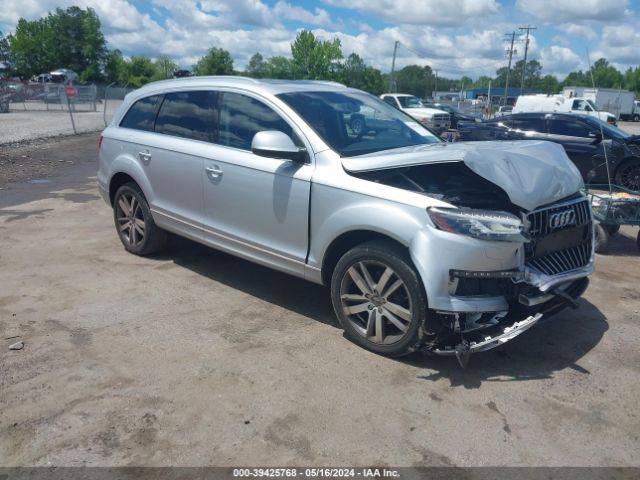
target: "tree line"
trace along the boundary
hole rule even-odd
[[[0,31],[0,61],[9,66],[13,74],[25,79],[60,68],[69,68],[79,73],[81,81],[113,83],[138,87],[152,81],[170,78],[179,67],[168,55],[153,59],[139,54],[127,58],[118,50],[109,50],[102,32],[100,20],[94,9],[73,6],[65,9],[59,8],[40,19],[30,21],[20,18],[13,34],[4,37]],[[231,53],[222,48],[213,47],[191,67],[194,75],[226,75],[237,74],[260,78],[328,80],[335,81],[376,94],[384,93],[392,82],[397,91],[430,98],[432,91],[459,91],[465,88],[506,86],[507,67],[499,68],[494,76],[481,76],[475,80],[467,76],[455,79],[436,76],[430,66],[410,65],[396,71],[392,80],[389,75],[369,65],[356,53],[344,56],[340,39],[322,40],[309,31],[303,29],[291,44],[291,57],[277,56],[266,58],[260,53],[253,54],[244,70],[235,70]],[[555,94],[565,86],[592,86],[592,75],[596,86],[603,88],[620,88],[640,92],[640,67],[628,68],[623,74],[602,57],[588,71],[572,71],[562,81],[552,74],[544,74],[543,67],[537,60],[517,62],[509,73],[511,86],[520,86],[522,70],[525,66],[524,87]]]

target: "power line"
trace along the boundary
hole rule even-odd
[[[524,60],[522,70],[521,84],[520,91],[520,95],[523,95],[525,77],[526,69],[527,57],[529,42],[529,34],[531,30],[535,30],[538,28],[527,25],[527,27],[519,27],[519,30],[526,30],[525,49],[524,56]]]
[[[512,58],[514,51],[515,31],[514,31],[509,35],[511,35],[510,45],[509,50],[509,58],[506,79],[503,105],[507,105],[507,94],[509,86],[509,80]],[[509,34],[505,34],[508,36]]]

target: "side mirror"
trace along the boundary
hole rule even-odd
[[[295,162],[302,163],[307,159],[307,150],[296,146],[290,137],[283,132],[282,131],[263,131],[256,133],[252,141],[251,150],[254,154],[265,157],[271,158],[291,160]]]

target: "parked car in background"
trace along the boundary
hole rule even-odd
[[[64,68],[60,68],[51,72],[50,73],[52,83],[60,83],[65,84],[80,80],[78,74],[72,70]]]
[[[426,107],[433,108],[444,111],[450,114],[450,118],[451,128],[456,129],[459,121],[465,121],[469,122],[477,121],[481,121],[481,119],[468,114],[462,112],[454,106],[440,103],[432,103],[423,101],[423,103]]]
[[[586,183],[608,183],[607,166],[605,160],[605,148],[609,164],[609,171],[614,183],[630,190],[640,191],[640,135],[631,135],[616,127],[589,116],[558,113],[519,113],[478,123],[466,123],[459,126],[458,131],[461,141],[508,140],[546,140],[561,144],[569,157],[578,168]]]
[[[583,293],[594,268],[592,220],[588,199],[579,191],[583,181],[560,146],[545,142],[446,144],[411,118],[372,95],[334,83],[306,81],[273,81],[228,76],[187,78],[151,83],[129,94],[99,139],[98,190],[112,209],[115,230],[126,251],[143,256],[160,250],[170,232],[330,288],[334,312],[350,340],[381,355],[397,356],[420,350],[457,357],[464,366],[470,354],[494,348],[525,332],[542,318],[564,308]],[[343,119],[355,113],[377,112],[380,131],[352,132]]]
[[[593,101],[588,99],[577,97],[569,98],[562,95],[555,95],[536,94],[532,95],[523,95],[519,96],[512,110],[513,113],[540,112],[544,112],[548,113],[552,112],[573,113],[587,116],[591,116],[615,125],[617,122],[616,116],[609,112],[603,111],[599,111]]]
[[[421,100],[417,97],[409,94],[389,94],[382,94],[381,97],[386,103],[406,113],[428,128],[439,134],[451,127],[451,120],[448,112],[438,109],[425,107]]]
[[[504,105],[499,107],[497,111],[494,113],[494,117],[498,117],[497,118],[512,114],[513,110],[513,106],[508,105]]]
[[[618,119],[624,121],[640,121],[640,107],[635,99],[635,93],[631,91],[614,88],[595,88],[572,86],[568,86],[563,89],[562,94],[566,97],[570,98],[579,97],[592,101],[598,110],[608,111],[617,116]]]

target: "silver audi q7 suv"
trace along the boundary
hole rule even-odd
[[[113,209],[116,230],[127,252],[145,256],[161,249],[170,232],[330,288],[335,315],[351,340],[377,353],[396,356],[419,350],[456,357],[464,366],[470,354],[499,346],[533,326],[537,321],[575,303],[586,288],[594,265],[592,217],[579,172],[559,145],[543,141],[444,143],[409,116],[367,93],[330,82],[255,80],[241,77],[194,77],[152,83],[129,94],[100,139],[98,181],[102,196]],[[352,116],[361,120],[357,129],[350,128]]]

